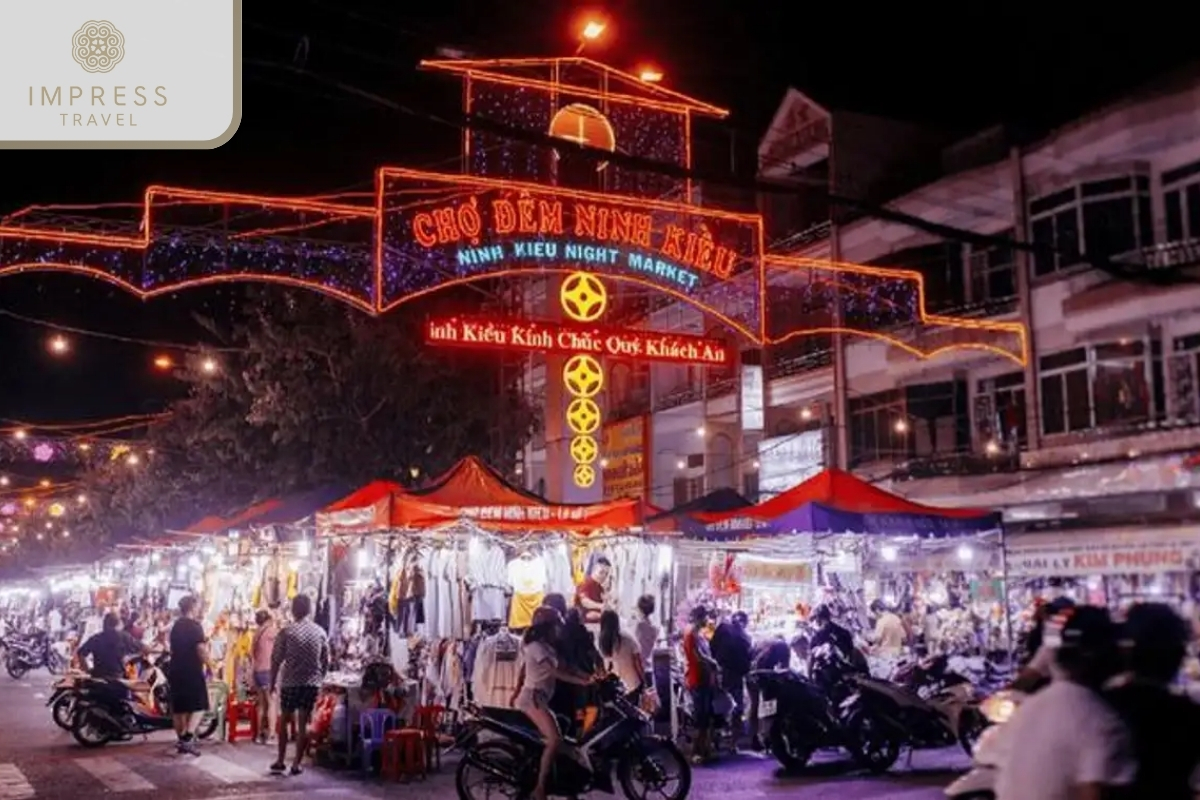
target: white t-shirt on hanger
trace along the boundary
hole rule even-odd
[[[514,594],[526,595],[541,594],[545,592],[547,580],[547,572],[545,562],[541,556],[521,556],[509,562],[507,569],[509,582]]]

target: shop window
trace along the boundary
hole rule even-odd
[[[850,465],[893,459],[906,454],[909,440],[906,429],[908,420],[905,413],[903,392],[897,389],[849,399],[850,447]],[[905,425],[898,427],[897,423],[902,421]]]
[[[1031,201],[1029,207],[1031,240],[1041,248],[1034,255],[1034,275],[1043,276],[1068,269],[1086,261],[1088,257],[1109,258],[1152,245],[1154,240],[1148,178],[1144,176],[1122,176],[1114,178],[1092,181]]]
[[[1012,248],[1006,244],[971,248],[968,259],[968,269],[972,303],[989,303],[1007,300],[1017,296],[1017,287],[1014,255]],[[997,235],[1006,239],[1011,239],[1014,233],[1010,229]]]
[[[1092,345],[1042,357],[1039,361],[1039,375],[1041,394],[1042,432],[1047,435],[1079,432],[1096,428],[1117,428],[1142,425],[1165,418],[1165,386],[1160,343],[1147,338]]]
[[[1146,341],[1133,341],[1132,342],[1098,345],[1093,351],[1095,361],[1093,384],[1093,399],[1096,427],[1105,427],[1146,422],[1153,418],[1154,402],[1150,388],[1152,383],[1146,351]]]
[[[1088,377],[1087,352],[1085,348],[1078,348],[1066,352],[1045,356],[1040,359],[1040,387],[1042,410],[1042,433],[1050,435],[1086,430],[1091,427],[1091,406]]]
[[[1166,238],[1168,242],[1177,242],[1200,238],[1200,160],[1172,170],[1164,171],[1161,177],[1163,189],[1166,229]]]
[[[1200,346],[1200,332],[1186,336],[1178,337],[1174,340],[1170,363],[1172,404],[1172,413],[1175,419],[1185,422],[1193,423],[1200,422]]]
[[[674,479],[673,491],[673,506],[678,507],[698,498],[703,495],[703,477],[697,477],[691,478],[685,477],[679,477]]]
[[[970,431],[967,396],[967,385],[965,381],[948,381],[907,386],[904,390],[905,404],[904,408],[908,425],[906,436],[908,442],[907,451],[910,456],[924,458],[961,453],[969,449]]]
[[[994,442],[1008,449],[1013,447],[1022,448],[1026,446],[1028,439],[1025,384],[1025,376],[1021,370],[979,381],[975,401],[975,430],[980,443]]]

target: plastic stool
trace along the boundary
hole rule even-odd
[[[381,750],[381,774],[387,780],[398,781],[405,777],[418,777],[425,779],[427,772],[425,737],[421,730],[412,728],[387,731],[384,735],[384,740]]]
[[[371,771],[374,753],[384,745],[386,734],[392,729],[396,728],[398,723],[395,715],[388,709],[377,708],[363,710],[360,715],[361,757],[361,768],[365,771]]]
[[[227,739],[231,744],[241,739],[257,741],[259,730],[259,716],[257,704],[253,701],[242,701],[230,699],[226,708]]]
[[[414,717],[413,727],[421,732],[425,747],[427,764],[433,764],[435,769],[440,769],[441,764],[440,755],[439,731],[442,725],[446,710],[445,706],[434,705],[417,707]]]

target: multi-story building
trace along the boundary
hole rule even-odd
[[[1087,525],[1096,540],[1122,540],[1130,526],[1190,534],[1179,525],[1200,521],[1200,473],[1193,474],[1188,456],[1200,447],[1200,110],[1200,70],[1169,78],[1089,115],[1033,137],[998,128],[955,142],[910,125],[824,108],[797,90],[789,91],[759,149],[759,177],[796,190],[764,194],[760,204],[774,250],[814,258],[911,269],[924,273],[928,311],[1024,322],[1030,332],[1025,365],[978,349],[950,350],[926,361],[875,337],[815,335],[744,355],[736,370],[649,366],[633,375],[612,375],[606,411],[609,420],[648,415],[650,501],[665,508],[725,486],[752,496],[781,491],[826,465],[850,469],[915,499],[936,504],[1004,507],[1010,530]],[[675,303],[653,311],[645,321],[653,327],[706,332],[700,313]],[[786,322],[788,287],[783,279],[770,288],[771,316]],[[538,454],[529,452],[530,486],[536,487]],[[899,339],[940,334],[894,331]],[[910,216],[954,231],[913,224]],[[830,195],[859,202],[832,206]],[[862,213],[872,203],[892,213]]]

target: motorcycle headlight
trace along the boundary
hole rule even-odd
[[[1000,692],[985,699],[980,705],[980,710],[987,720],[994,724],[1003,724],[1009,720],[1017,708],[1017,702],[1008,692]]]

